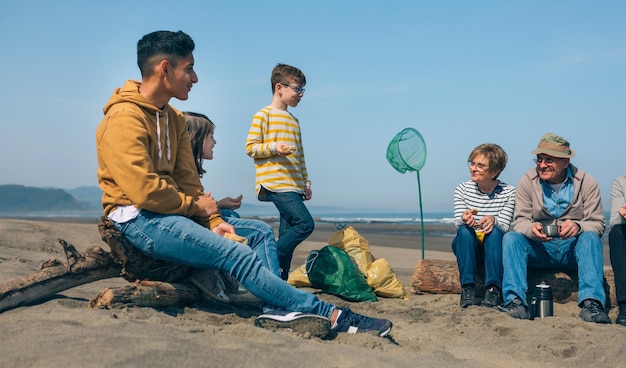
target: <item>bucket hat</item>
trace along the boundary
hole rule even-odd
[[[542,136],[538,145],[536,149],[530,153],[537,154],[545,154],[553,157],[562,158],[570,158],[575,156],[575,152],[570,148],[570,143],[564,138],[553,133],[547,133]]]

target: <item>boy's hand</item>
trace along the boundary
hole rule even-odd
[[[308,188],[305,188],[304,193],[303,200],[310,200],[312,197],[312,191],[310,187],[306,187]]]
[[[296,148],[295,146],[291,146],[284,143],[277,143],[276,145],[276,149],[279,155],[288,155],[294,152]]]

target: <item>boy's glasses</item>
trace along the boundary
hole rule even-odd
[[[293,85],[292,85],[284,83],[280,83],[280,84],[290,88],[294,90],[297,94],[304,94],[305,90],[306,89],[299,86]]]

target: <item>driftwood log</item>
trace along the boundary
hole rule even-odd
[[[458,268],[456,261],[450,261],[423,259],[418,262],[412,275],[410,287],[411,292],[417,294],[429,293],[436,294],[449,293],[460,294],[461,290]],[[578,282],[578,276],[576,271],[529,268],[528,273],[528,281],[529,289],[536,284],[545,283],[551,286],[555,302],[564,303],[577,300]],[[605,268],[604,275],[604,285],[607,296],[606,307],[617,305],[615,293],[613,271]],[[484,280],[477,276],[476,283],[476,292],[478,296],[484,295]]]
[[[38,272],[0,284],[0,312],[47,299],[59,292],[81,285],[108,278],[121,277],[132,283],[123,287],[107,289],[88,303],[91,308],[106,308],[126,306],[140,306],[163,307],[173,305],[190,304],[202,299],[202,294],[195,286],[186,282],[193,269],[189,267],[159,260],[145,256],[131,246],[108,218],[102,217],[99,221],[98,227],[103,241],[110,246],[110,253],[97,246],[91,247],[82,256],[73,246],[62,239],[58,239],[65,252],[67,263],[52,259],[44,263]]]
[[[108,278],[119,277],[121,268],[115,261],[111,254],[96,246],[89,248],[82,256],[73,246],[62,239],[58,239],[65,252],[67,264],[53,258],[43,264],[40,270],[34,273],[5,283],[0,285],[0,312],[49,298],[59,292],[81,285]]]
[[[200,290],[191,284],[172,283],[145,280],[143,281],[136,281],[131,284],[116,288],[108,288],[104,290],[95,298],[89,301],[88,307],[106,309],[137,306],[138,307],[166,307],[176,305],[188,305],[201,299],[202,297]]]
[[[129,282],[133,282],[139,280],[164,281],[169,283],[176,282],[187,279],[193,270],[189,267],[145,256],[133,247],[107,217],[102,216],[98,224],[100,233],[103,241],[109,245],[113,258],[122,266],[121,276]]]

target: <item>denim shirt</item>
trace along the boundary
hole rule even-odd
[[[558,191],[554,191],[549,183],[542,180],[540,181],[543,193],[544,206],[553,217],[557,219],[562,215],[573,198],[574,193],[573,174],[568,166],[565,180]],[[552,253],[554,257],[559,258],[564,257],[568,249],[568,245],[576,241],[577,237],[562,239],[557,237],[552,240],[543,243],[543,245],[549,253]]]
[[[563,213],[573,198],[574,193],[573,176],[570,168],[568,166],[566,174],[566,178],[558,192],[553,190],[549,183],[542,180],[540,181],[542,188],[544,205],[550,214],[556,218],[559,218]]]

